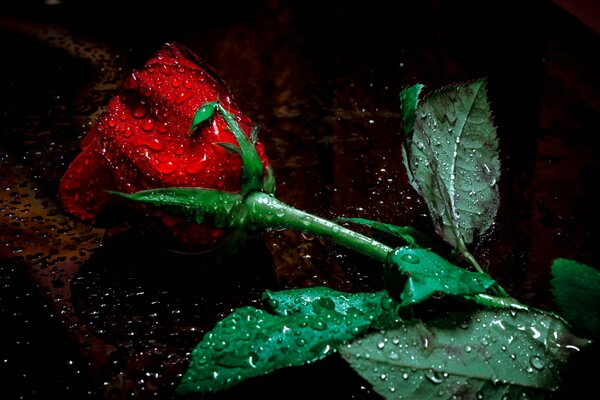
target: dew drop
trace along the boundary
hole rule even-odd
[[[536,356],[532,356],[529,361],[530,361],[531,366],[537,370],[540,370],[544,369],[545,365],[544,362],[539,356],[535,355]]]
[[[134,105],[131,111],[132,115],[136,118],[140,118],[144,117],[146,113],[146,109],[145,105],[141,104],[137,104],[135,105]]]
[[[221,340],[216,342],[215,342],[213,346],[213,350],[217,351],[221,351],[228,347],[229,343],[225,340]]]
[[[391,310],[394,302],[392,298],[388,296],[385,296],[381,298],[380,304],[382,309],[386,311],[387,311]]]
[[[171,67],[163,64],[164,65],[160,65],[159,70],[163,75],[170,76],[172,73]]]
[[[178,169],[178,165],[173,161],[169,160],[170,161],[166,161],[160,162],[154,165],[154,169],[158,172],[164,174],[170,174],[174,172]]]
[[[429,369],[424,372],[425,377],[431,382],[435,384],[439,384],[443,382],[444,378],[443,377],[440,373],[434,370],[430,369]]]
[[[130,143],[134,146],[138,148],[148,148],[153,151],[158,152],[164,149],[164,145],[156,139],[150,139],[146,137],[137,137],[130,140]]]
[[[420,259],[415,255],[411,254],[405,254],[400,257],[401,260],[412,264],[416,264],[420,263]]]
[[[158,125],[157,130],[158,133],[163,134],[167,132],[169,128],[168,123],[165,122]]]
[[[182,104],[193,96],[193,94],[194,93],[187,91],[179,94],[174,100],[175,104],[180,105]],[[185,81],[184,84],[185,86]]]
[[[179,87],[181,83],[179,79],[175,78],[171,81],[171,85],[174,87]]]
[[[207,165],[206,160],[206,155],[205,155],[200,159],[192,160],[186,163],[184,167],[185,172],[191,175],[194,175],[200,172],[205,169]]]
[[[310,327],[313,329],[318,331],[322,331],[326,329],[327,328],[327,324],[324,322],[320,321],[316,321],[312,323],[311,322]]]
[[[153,118],[149,117],[143,121],[141,126],[144,131],[148,132],[152,131],[155,125],[155,122]]]
[[[466,351],[464,352],[470,353],[472,351],[472,347],[469,345],[465,345],[464,350]]]
[[[300,338],[299,338],[295,340],[296,345],[300,347],[302,347],[306,345],[306,341],[304,339]]]

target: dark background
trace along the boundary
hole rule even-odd
[[[58,181],[75,155],[93,113],[102,107],[128,71],[139,66],[166,41],[181,41],[222,74],[243,111],[258,124],[278,181],[278,197],[295,206],[325,217],[360,216],[432,231],[423,205],[407,183],[400,155],[401,132],[398,93],[406,86],[419,82],[432,90],[454,82],[486,77],[500,141],[503,172],[501,183],[502,203],[494,232],[473,250],[480,261],[509,292],[525,303],[554,311],[549,286],[549,266],[555,257],[568,257],[599,267],[597,178],[600,165],[595,154],[599,140],[597,120],[600,115],[599,34],[553,3],[541,1],[522,2],[412,1],[249,1],[242,4],[211,2],[127,2],[110,0],[99,2],[66,1],[54,7],[31,1],[6,6],[0,25],[0,50],[2,55],[0,148],[3,193],[0,214],[0,322],[5,338],[0,349],[0,378],[3,390],[14,398],[75,397],[170,397],[186,356],[205,330],[233,307],[258,303],[262,290],[325,284],[343,290],[380,289],[380,265],[314,238],[290,232],[272,232],[238,256],[218,261],[170,257],[130,238],[106,239],[98,251],[97,231],[86,232],[90,238],[64,248],[66,232],[85,230],[62,218],[55,202]],[[377,398],[340,360],[332,357],[312,366],[287,370],[243,384],[222,398],[259,394],[264,398],[292,398],[321,392],[343,398]],[[27,216],[27,195],[39,201],[38,217]],[[60,297],[64,287],[70,288],[70,298]],[[239,267],[250,258],[256,266]],[[106,59],[95,51],[106,48]]]

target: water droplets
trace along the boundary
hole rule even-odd
[[[543,360],[540,356],[536,355],[535,355],[531,357],[530,356],[529,362],[531,366],[535,369],[539,371],[543,370],[545,366],[545,364]]]
[[[411,264],[416,264],[420,263],[420,261],[419,257],[413,254],[407,253],[408,254],[403,254],[400,258],[402,261],[407,262]]]
[[[439,384],[443,382],[444,380],[444,376],[439,372],[435,370],[431,369],[427,369],[424,373],[425,378],[429,381],[434,384]]]

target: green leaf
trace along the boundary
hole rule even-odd
[[[473,82],[448,86],[427,96],[418,104],[413,135],[405,150],[405,161],[411,184],[424,199],[437,231],[450,245],[459,248],[464,255],[466,251],[465,244],[469,244],[492,226],[499,204],[499,197],[497,184],[500,174],[500,165],[496,129],[493,124],[484,79]]]
[[[271,372],[282,367],[298,366],[321,359],[333,353],[338,346],[364,332],[370,325],[368,318],[354,318],[332,311],[315,315],[295,314],[282,316],[274,315],[252,307],[244,307],[237,310],[219,322],[213,330],[207,334],[192,352],[189,367],[183,377],[177,390],[178,394],[195,393],[202,394],[219,391],[235,385],[244,380]]]
[[[284,316],[298,314],[316,316],[329,313],[333,311],[352,318],[360,318],[370,322],[375,329],[387,328],[397,326],[401,320],[398,314],[399,304],[389,296],[385,290],[371,293],[349,293],[337,291],[327,287],[320,286],[311,288],[295,289],[275,292],[266,290],[264,297],[276,314]]]
[[[462,297],[470,300],[473,295],[485,293],[492,287],[496,287],[497,283],[488,274],[471,272],[450,263],[435,253],[425,249],[405,247],[401,247],[391,252],[384,270],[384,284],[389,294],[403,306],[419,303],[435,295],[450,295]]]
[[[588,265],[569,259],[560,258],[553,261],[552,270],[553,279],[551,281],[555,301],[565,318],[581,333],[589,337],[598,337],[600,333],[600,271]]]
[[[129,194],[111,191],[108,192],[139,203],[154,206],[177,215],[181,215],[197,223],[203,223],[209,220],[212,225],[218,228],[233,227],[241,224],[243,217],[242,213],[243,209],[242,205],[243,197],[238,194],[209,189],[195,188],[158,188]]]
[[[196,127],[205,121],[211,118],[214,114],[217,101],[207,102],[202,105],[196,112],[193,119],[189,132],[191,136],[194,132]]]
[[[235,145],[231,143],[227,142],[215,142],[212,144],[219,146],[223,148],[231,153],[239,155],[241,154],[241,150]]]
[[[402,125],[404,133],[405,133],[409,139],[412,135],[414,127],[416,109],[419,101],[419,96],[424,86],[423,84],[416,84],[402,90],[400,94],[402,117]]]
[[[503,310],[477,310],[472,312],[457,312],[425,323],[417,320],[407,322],[395,329],[371,333],[340,348],[339,352],[357,373],[372,384],[375,391],[385,398],[430,399],[479,399],[530,398],[522,395],[544,398],[547,390],[555,390],[560,382],[560,370],[572,355],[578,352],[579,348],[589,343],[572,335],[559,319],[542,312],[522,312]]]
[[[435,246],[433,239],[428,235],[410,226],[398,226],[362,218],[338,218],[335,222],[345,222],[343,221],[364,225],[380,231],[389,235],[402,239],[409,245],[414,247],[431,248]]]

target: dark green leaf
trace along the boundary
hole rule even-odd
[[[375,329],[397,326],[400,320],[398,313],[399,304],[388,295],[386,291],[382,291],[370,293],[349,293],[337,291],[323,286],[301,289],[294,289],[276,292],[267,291],[264,296],[275,313],[282,316],[298,314],[316,316],[329,313],[333,311],[352,318],[359,318],[370,322]]]
[[[476,310],[472,312],[455,312],[447,316],[425,323],[421,321],[409,321],[395,329],[371,333],[339,348],[341,354],[354,370],[373,385],[374,390],[385,398],[428,399],[501,399],[505,395],[512,399],[521,399],[523,395],[543,396],[546,391],[556,389],[560,382],[559,371],[572,355],[588,342],[573,336],[559,320],[542,312],[523,312],[503,310]]]
[[[243,199],[241,195],[232,193],[208,189],[194,188],[158,188],[129,194],[110,191],[108,192],[133,201],[154,206],[177,215],[181,215],[198,223],[202,223],[208,220],[216,227],[229,227],[236,226],[240,221],[241,204]]]
[[[419,303],[434,295],[449,295],[458,296],[469,299],[474,295],[485,293],[497,284],[488,274],[471,272],[450,263],[435,253],[425,249],[405,247],[401,247],[393,251],[389,257],[389,261],[384,270],[384,283],[387,291],[404,306]]]
[[[219,322],[213,330],[205,335],[203,339],[192,352],[189,366],[178,388],[178,394],[214,392],[228,388],[246,379],[268,373],[282,367],[298,366],[321,359],[335,351],[340,344],[353,338],[365,331],[371,325],[367,318],[354,318],[332,311],[315,315],[295,314],[283,316],[274,315],[252,307],[244,307],[237,310]]]
[[[194,132],[196,127],[205,121],[211,118],[214,114],[217,101],[207,102],[202,105],[196,112],[193,119],[189,132],[190,136]]]
[[[378,230],[392,236],[402,239],[410,246],[426,248],[432,248],[435,244],[433,239],[428,235],[410,226],[398,226],[362,218],[339,218],[335,221],[345,221],[364,225]]]
[[[423,198],[428,207],[437,231],[445,240],[453,246],[466,251],[465,245],[473,242],[474,238],[484,233],[492,226],[499,203],[499,197],[497,184],[500,174],[500,167],[496,129],[493,124],[484,79],[468,83],[448,86],[424,98],[417,107],[413,136],[405,151],[405,159],[411,184]]]
[[[404,133],[410,138],[414,129],[415,115],[419,100],[419,96],[425,85],[420,84],[416,84],[406,88],[401,92],[400,96],[402,116],[402,125]]]
[[[212,144],[219,146],[223,148],[231,153],[235,154],[240,155],[241,153],[240,149],[235,145],[231,143],[227,142],[215,142]]]
[[[553,278],[551,282],[556,303],[561,310],[564,317],[567,320],[584,335],[597,338],[600,334],[600,271],[592,267],[573,260],[562,258],[553,260],[552,271]]]

